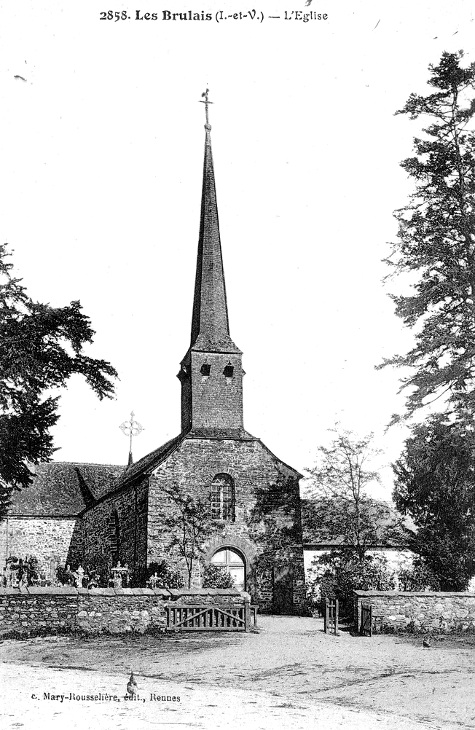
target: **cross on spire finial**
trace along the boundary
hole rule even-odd
[[[209,89],[207,88],[205,92],[202,93],[202,97],[206,97],[205,98],[200,100],[200,102],[205,104],[205,110],[206,120],[205,129],[209,131],[211,130],[211,126],[209,123],[209,104],[210,104],[214,103],[210,101],[208,97],[209,93]]]

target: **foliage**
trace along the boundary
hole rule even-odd
[[[184,585],[183,577],[180,572],[171,567],[165,560],[158,562],[151,562],[147,568],[147,579],[149,579],[156,574],[157,580],[156,588],[171,588],[175,589],[182,588]]]
[[[74,575],[71,570],[69,565],[65,566],[58,565],[56,569],[56,577],[59,583],[63,585],[75,585]]]
[[[373,434],[359,438],[350,432],[336,428],[330,431],[335,435],[329,447],[319,446],[317,465],[308,471],[311,478],[310,494],[312,499],[306,504],[306,524],[309,531],[318,533],[320,541],[338,539],[362,561],[369,547],[386,542],[393,542],[401,536],[401,520],[392,513],[388,506],[369,497],[366,491],[370,485],[379,482],[379,474],[370,468],[369,464],[379,453],[372,445]]]
[[[293,476],[280,474],[274,483],[262,487],[256,486],[254,491],[255,501],[247,519],[250,538],[257,546],[257,553],[254,559],[252,572],[247,582],[247,589],[255,601],[262,590],[267,590],[270,582],[274,582],[272,611],[277,613],[290,608],[287,604],[289,584],[295,580],[304,580],[304,575],[300,565],[294,561],[294,546],[302,545],[301,507],[298,480]]]
[[[93,341],[94,332],[87,317],[82,313],[80,302],[74,301],[66,306],[57,308],[31,300],[18,278],[12,276],[12,266],[5,245],[0,245],[0,483],[0,518],[6,513],[12,490],[29,486],[32,477],[28,464],[35,464],[50,459],[54,451],[50,429],[58,420],[58,397],[50,394],[51,389],[63,387],[72,374],[81,374],[99,398],[112,397],[113,389],[111,379],[116,377],[116,370],[107,362],[84,355],[84,346]]]
[[[389,570],[386,557],[376,555],[365,555],[361,560],[357,554],[344,550],[335,550],[322,555],[312,563],[312,569],[308,581],[309,590],[313,595],[319,609],[322,613],[326,596],[338,598],[342,615],[351,617],[353,609],[353,590],[393,590],[395,586],[394,574]]]
[[[87,588],[108,587],[108,576],[106,577],[103,573],[103,577],[101,579],[101,573],[94,568],[88,567],[86,571]]]
[[[285,477],[281,474],[275,483],[261,487],[255,487],[255,501],[248,520],[251,539],[255,542],[259,549],[259,563],[262,569],[271,568],[278,562],[283,565],[292,560],[290,547],[302,541],[301,528],[300,501],[298,483],[293,477]]]
[[[436,591],[440,591],[440,583],[437,577],[429,567],[420,560],[416,560],[411,566],[402,568],[398,571],[397,575],[399,586],[399,590],[404,591],[413,591],[418,592],[427,590]]]
[[[442,590],[465,590],[470,579],[475,573],[475,434],[472,428],[465,427],[457,422],[449,422],[441,415],[433,415],[426,423],[415,426],[400,458],[393,466],[395,477],[394,499],[398,508],[402,513],[411,515],[418,530],[412,541],[412,549],[420,556],[424,564],[434,572],[438,579]]]
[[[429,125],[423,130],[424,138],[414,138],[415,156],[406,159],[400,164],[414,182],[415,188],[407,205],[394,213],[399,225],[398,240],[392,244],[392,251],[386,262],[393,268],[393,274],[408,274],[412,292],[408,295],[390,295],[396,304],[396,313],[408,327],[415,329],[415,346],[405,355],[397,355],[384,361],[379,367],[390,365],[409,368],[409,374],[401,380],[401,389],[410,388],[406,402],[407,418],[419,408],[443,396],[458,418],[471,418],[475,403],[475,214],[475,138],[474,125],[475,103],[475,64],[461,68],[463,52],[453,54],[444,52],[438,66],[429,66],[431,76],[428,82],[435,92],[424,96],[411,94],[405,106],[396,113],[409,115],[410,119],[429,117]],[[400,416],[393,416],[392,422],[399,420]]]
[[[26,562],[26,568],[27,572],[28,584],[31,585],[39,579],[40,575],[39,562],[36,556],[30,556]]]
[[[204,569],[203,582],[203,587],[208,588],[226,589],[235,587],[234,581],[231,575],[224,567],[212,564],[208,564]]]
[[[39,560],[34,556],[30,556],[24,559],[11,556],[6,561],[7,565],[11,571],[15,571],[18,582],[26,581],[27,585],[32,585],[39,580]]]
[[[162,518],[164,530],[169,536],[168,548],[176,552],[184,561],[186,568],[188,588],[192,587],[193,572],[203,553],[204,545],[212,530],[213,524],[210,514],[209,504],[187,493],[183,493],[176,485],[175,487],[165,491],[170,501],[170,508],[163,513]]]

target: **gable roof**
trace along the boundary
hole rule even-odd
[[[19,491],[13,490],[11,500],[10,515],[29,516],[76,516],[113,488],[113,486],[125,469],[125,466],[96,464],[86,464],[71,462],[44,462],[34,467],[35,471],[31,485]]]

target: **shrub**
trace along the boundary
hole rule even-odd
[[[156,588],[183,588],[185,582],[181,573],[172,567],[165,561],[159,562],[151,562],[147,568],[147,580],[156,574],[157,580]]]
[[[39,562],[36,556],[30,556],[26,563],[26,569],[27,573],[28,585],[32,585],[33,583],[38,581],[40,577],[40,571]]]
[[[29,585],[33,585],[33,583],[39,580],[39,560],[34,556],[30,556],[24,559],[13,556],[10,556],[6,562],[11,571],[16,571],[16,578],[20,581],[26,577],[27,583]]]
[[[74,585],[74,577],[71,571],[68,566],[63,566],[59,565],[56,569],[56,575],[58,582],[64,585]]]
[[[440,591],[440,583],[437,577],[431,569],[422,563],[416,562],[412,565],[401,569],[398,574],[399,589],[403,591],[423,591],[427,590]]]
[[[394,574],[388,569],[387,561],[385,557],[367,555],[360,559],[354,554],[350,554],[344,551],[333,551],[318,558],[313,564],[313,568],[309,582],[311,594],[319,611],[323,612],[326,597],[338,598],[340,606],[340,611],[343,616],[351,617],[353,613],[353,590],[393,590],[395,586]]]
[[[233,588],[235,587],[234,580],[226,568],[212,564],[208,564],[204,570],[203,583],[203,587],[208,588],[215,588],[222,589]]]

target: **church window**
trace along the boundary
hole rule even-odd
[[[119,524],[119,519],[117,511],[114,511],[110,516],[108,524],[108,528],[109,548],[113,563],[114,565],[119,558],[120,531]]]
[[[201,366],[200,371],[203,378],[203,379],[207,379],[210,375],[211,366],[209,364],[205,363]]]
[[[234,521],[235,517],[235,502],[234,483],[232,477],[227,474],[217,474],[214,478],[211,485],[211,515],[213,519],[218,519],[228,521]]]
[[[235,587],[239,590],[245,590],[245,565],[243,557],[238,551],[230,547],[225,547],[219,549],[212,557],[210,562],[215,565],[226,569],[233,579]]]
[[[229,364],[227,365],[226,365],[223,371],[223,373],[227,381],[229,381],[233,378],[234,370],[233,366]]]

